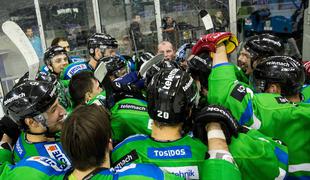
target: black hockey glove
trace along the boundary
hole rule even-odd
[[[1,139],[4,132],[6,134],[12,139],[13,143],[14,145],[17,140],[20,134],[20,130],[18,126],[12,119],[7,116],[4,116],[0,121],[0,137]]]
[[[227,144],[230,144],[231,140],[231,136],[237,137],[238,135],[239,127],[240,127],[238,123],[231,114],[228,110],[221,106],[215,105],[210,105],[205,107],[196,115],[196,116],[194,120],[194,136],[201,139],[203,142],[207,142],[208,139],[207,134],[205,127],[208,123],[212,122],[216,122],[220,123],[226,139]]]

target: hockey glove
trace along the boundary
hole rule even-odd
[[[226,139],[227,144],[230,144],[231,140],[231,136],[238,137],[239,125],[228,110],[220,106],[216,105],[210,105],[205,107],[196,115],[196,116],[194,120],[194,133],[195,137],[199,138],[205,142],[207,141],[207,131],[206,133],[205,127],[208,123],[212,122],[216,122],[220,123]]]
[[[6,134],[12,139],[13,143],[14,145],[17,140],[20,134],[20,130],[18,126],[12,119],[7,116],[4,116],[0,121],[0,136],[1,138],[4,132]]]
[[[192,54],[194,55],[198,55],[203,52],[211,52],[211,57],[213,57],[213,55],[212,54],[216,52],[216,46],[222,43],[224,43],[226,47],[226,53],[229,54],[233,52],[239,44],[239,43],[236,36],[229,32],[216,32],[218,33],[214,33],[208,34],[200,38],[197,43],[193,46],[192,50]]]

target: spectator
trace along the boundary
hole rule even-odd
[[[43,58],[43,51],[41,43],[41,41],[40,37],[33,34],[33,31],[31,27],[27,27],[25,30],[25,33],[32,45],[35,50],[36,53],[40,60],[44,59]]]
[[[225,32],[227,27],[228,27],[228,21],[224,18],[223,13],[221,10],[218,10],[213,17],[213,22],[215,30],[215,32]]]
[[[163,26],[162,24],[163,31],[162,29],[163,33],[163,39],[167,41],[169,41],[175,45],[176,45],[176,33],[175,33],[177,28],[176,27],[176,22],[173,18],[168,16],[163,19]]]
[[[134,51],[142,50],[144,49],[143,40],[143,33],[142,35],[140,27],[141,17],[139,15],[135,15],[134,17],[133,15],[132,23],[130,25],[129,31],[130,37],[132,41],[132,47]]]

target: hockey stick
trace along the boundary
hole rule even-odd
[[[210,15],[205,9],[201,10],[200,10],[199,14],[201,18],[204,25],[206,31],[211,30],[212,30],[213,34],[214,32],[214,27],[211,16]]]
[[[163,60],[164,60],[164,54],[159,54],[155,56],[149,60],[143,63],[140,68],[138,75],[142,76],[144,79],[146,75],[146,73],[153,65],[158,63]]]
[[[25,34],[22,30],[15,22],[11,21],[7,21],[2,24],[2,29],[3,31],[15,45],[21,53],[25,59],[28,67],[29,73],[29,80],[34,80],[39,69],[39,59],[34,49],[29,40]]]
[[[106,64],[103,62],[101,62],[97,67],[95,71],[94,70],[94,75],[96,79],[100,82],[102,82],[105,77],[107,73],[107,71]]]
[[[201,6],[199,2],[196,4],[192,1],[190,1],[190,2],[199,13],[199,15],[204,25],[206,31],[211,30],[213,31],[211,32],[214,32],[214,28],[212,19],[210,15],[207,10],[203,9],[200,9]]]
[[[106,92],[106,107],[108,108],[112,108],[114,104],[114,100],[112,84],[110,78],[107,74],[108,72],[107,73],[106,63],[102,61],[97,67],[94,72],[94,75],[97,80],[98,80],[105,90]]]

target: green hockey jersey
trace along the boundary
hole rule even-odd
[[[52,158],[58,161],[66,167],[71,165],[71,163],[69,159],[65,154],[59,141],[49,142],[44,142],[32,143],[26,140],[26,136],[24,132],[22,132],[15,145],[13,151],[13,162],[15,163],[20,161],[23,159],[33,156],[43,156]]]
[[[34,180],[51,179],[56,180],[71,179],[75,179],[69,174],[73,171],[67,168],[63,168],[58,162],[52,159],[45,157],[39,156],[35,156],[23,160],[13,166],[8,163],[5,163],[0,166],[0,180],[13,179],[29,179]],[[172,180],[185,179],[178,176],[163,171],[155,165],[147,164],[130,164],[122,168],[114,168],[109,169],[107,168],[103,168],[87,177],[87,179],[100,180],[130,180],[134,179],[161,180]],[[230,163],[224,160],[206,160],[205,167],[205,171],[206,177],[202,179],[219,180],[224,180],[228,178],[232,180],[241,180],[240,173],[236,167]]]
[[[112,152],[112,161],[114,166],[120,167],[129,162],[142,163],[153,163],[168,171],[187,178],[194,179],[200,179],[204,177],[204,170],[203,165],[206,158],[208,158],[208,147],[198,139],[195,138],[190,135],[186,135],[182,138],[175,141],[157,141],[146,135],[136,135],[128,138],[114,148]],[[264,135],[255,130],[251,130],[246,134],[240,133],[238,138],[233,138],[232,142],[229,146],[229,149],[237,164],[242,175],[242,179],[272,179],[284,177],[286,173],[288,160],[286,147],[277,143]]]
[[[284,142],[287,145],[289,154],[289,176],[310,178],[310,158],[309,154],[310,150],[310,134],[308,130],[310,126],[310,103],[292,103],[280,95],[276,94],[264,93],[254,94],[253,91],[240,83],[235,75],[235,71],[234,66],[229,63],[217,64],[213,69],[209,77],[209,88],[208,99],[209,103],[222,105],[231,110],[234,117],[238,120],[241,125],[245,125],[257,129],[268,136],[277,138]]]

